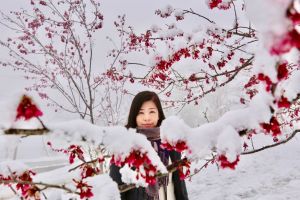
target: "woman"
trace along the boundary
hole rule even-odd
[[[128,118],[128,122],[125,128],[136,128],[138,133],[144,134],[151,143],[154,149],[156,150],[162,161],[166,166],[180,159],[181,157],[180,153],[173,151],[168,151],[160,148],[159,126],[165,118],[161,104],[159,98],[156,93],[148,91],[144,91],[137,94],[134,98],[131,105],[130,112]],[[156,185],[145,188],[140,187],[132,189],[126,192],[121,192],[121,200],[188,200],[188,196],[184,180],[180,180],[178,171],[174,171],[169,177],[163,177],[158,179]],[[114,181],[116,181],[119,185],[123,184],[121,180],[121,175],[119,171],[120,168],[112,164],[110,168],[110,175]]]

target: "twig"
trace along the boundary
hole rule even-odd
[[[281,141],[274,144],[265,146],[261,148],[249,151],[242,152],[241,155],[246,155],[256,153],[270,148],[286,143],[290,140],[299,132],[300,132],[300,130],[296,130],[286,139]]]
[[[25,136],[36,135],[42,135],[49,132],[49,130],[44,128],[40,129],[17,129],[11,128],[9,129],[4,131],[4,133],[9,135],[10,134],[25,135]]]
[[[253,151],[255,148],[254,147],[253,138],[251,137],[250,139]]]
[[[70,172],[76,170],[76,169],[88,164],[92,164],[98,161],[99,159],[100,158],[95,158],[97,159],[94,159],[90,161],[86,161],[75,167],[68,170],[68,172]],[[103,158],[108,158],[111,156],[103,156]]]
[[[7,184],[16,183],[29,185],[34,186],[41,185],[39,186],[44,186],[45,188],[43,190],[46,188],[52,188],[61,189],[67,191],[67,192],[80,195],[80,193],[73,190],[69,188],[64,185],[59,185],[49,184],[41,182],[32,182],[28,181],[12,180],[0,180],[0,184]]]
[[[204,116],[204,117],[206,120],[208,124],[210,122],[207,115],[208,107],[206,107],[206,110],[202,112]]]
[[[190,8],[190,10],[183,10],[184,14],[188,13],[193,14],[202,18],[213,24],[215,24],[215,22],[211,20],[206,17],[195,12]]]
[[[147,65],[140,63],[132,62],[128,62],[127,65],[134,65],[147,66]]]
[[[37,118],[39,122],[40,122],[42,126],[45,131],[49,131],[49,130],[45,125],[42,120],[38,117]]]
[[[197,170],[195,173],[188,176],[186,177],[190,179],[195,175],[198,174],[202,169],[206,168],[208,164],[214,160],[216,156],[213,156],[211,159],[207,160],[205,164],[203,165],[198,169]]]

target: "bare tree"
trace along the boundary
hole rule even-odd
[[[48,99],[54,105],[70,113],[76,113],[83,119],[87,119],[94,124],[101,116],[105,124],[117,124],[118,120],[113,118],[120,117],[112,112],[119,113],[120,106],[124,93],[124,81],[107,79],[107,73],[101,74],[96,68],[94,48],[94,35],[102,28],[103,22],[103,16],[100,11],[100,4],[93,0],[48,1],[32,0],[31,5],[32,10],[24,10],[13,12],[9,15],[5,14],[2,10],[0,13],[2,17],[1,24],[5,26],[16,33],[16,37],[7,38],[7,41],[0,41],[1,46],[7,48],[12,59],[8,62],[2,61],[1,64],[5,66],[9,66],[16,70],[20,70],[24,72],[27,79],[32,79],[36,80],[34,85],[26,89],[36,91],[42,99]],[[66,103],[61,100],[55,95],[48,95],[47,88],[56,90]],[[111,112],[110,117],[104,115],[107,111]]]

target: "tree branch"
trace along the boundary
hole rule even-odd
[[[215,22],[211,20],[206,17],[195,12],[190,8],[190,10],[183,10],[184,14],[189,13],[200,17],[204,19],[213,24],[215,24]]]
[[[38,188],[41,190],[43,190],[47,188],[54,188],[63,190],[68,192],[74,194],[80,195],[80,193],[73,190],[69,188],[64,185],[59,185],[49,184],[41,182],[33,182],[27,181],[11,180],[0,180],[0,184],[9,184],[16,183],[29,185],[34,186],[40,185],[38,186],[42,186],[46,187],[42,189]]]
[[[300,132],[300,128],[299,130],[295,130],[288,138],[279,142],[275,143],[271,145],[268,145],[258,149],[256,149],[249,151],[242,152],[241,155],[246,155],[255,153],[271,148],[279,145],[284,144],[288,142],[290,140],[299,132]]]

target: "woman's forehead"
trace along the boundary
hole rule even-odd
[[[157,106],[156,105],[153,101],[149,100],[151,101],[147,101],[143,103],[140,109],[142,110],[143,109],[157,109]]]

